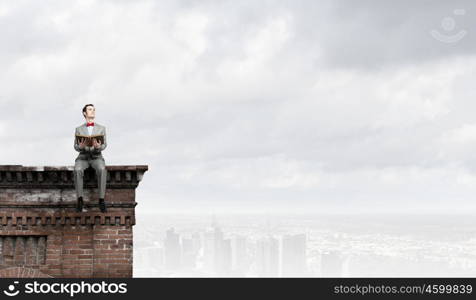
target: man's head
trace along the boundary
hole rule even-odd
[[[95,117],[95,108],[93,104],[86,104],[83,108],[82,112],[84,117],[90,119],[94,119]]]

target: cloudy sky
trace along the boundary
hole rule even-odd
[[[476,4],[472,1],[265,1],[250,0],[208,1],[33,1],[0,1],[0,108],[4,114],[0,120],[1,164],[44,165],[73,165],[77,153],[73,148],[74,129],[84,121],[80,110],[87,103],[96,104],[97,122],[107,127],[108,147],[103,154],[108,165],[146,164],[150,167],[137,191],[138,212],[160,212],[283,211],[287,212],[452,211],[476,212],[476,40]]]

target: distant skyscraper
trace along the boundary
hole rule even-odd
[[[190,270],[195,268],[196,257],[197,253],[194,249],[193,244],[193,239],[191,238],[186,238],[182,237],[181,242],[182,255],[181,258],[181,266],[182,268]]]
[[[215,222],[213,225],[206,230],[204,234],[203,247],[203,264],[204,271],[210,274],[217,275],[226,275],[230,274],[231,270],[231,241],[228,239],[224,239],[224,234]]]
[[[180,267],[181,253],[181,249],[179,240],[180,236],[175,232],[174,228],[171,228],[166,231],[166,235],[164,241],[165,266],[166,270],[172,271],[176,271]]]
[[[321,254],[321,276],[324,277],[340,277],[342,276],[343,268],[343,264],[344,260],[339,251],[329,251]]]
[[[219,254],[217,265],[217,275],[228,276],[226,275],[231,275],[232,255],[231,239],[224,239],[221,244],[218,252]]]
[[[281,268],[281,276],[285,277],[300,276],[307,276],[306,253],[306,234],[294,234],[292,235],[285,235],[282,237]]]
[[[196,253],[198,253],[200,250],[202,246],[202,244],[201,237],[199,232],[194,232],[192,235],[192,243],[193,251]]]
[[[219,269],[219,265],[221,245],[223,241],[223,234],[219,227],[213,226],[205,230],[203,245],[204,249],[203,253],[204,259],[204,271],[211,274],[216,274],[217,270]]]
[[[277,239],[271,236],[267,236],[269,237],[262,238],[257,241],[256,245],[255,260],[255,264],[257,276],[266,277],[275,277],[279,276],[279,243]]]
[[[248,269],[247,241],[245,237],[239,235],[232,238],[231,244],[232,262],[232,269],[234,274],[238,276],[243,276]]]

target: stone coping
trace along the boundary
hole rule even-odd
[[[49,189],[60,188],[74,188],[74,181],[73,174],[74,166],[33,166],[11,165],[0,165],[0,188],[45,188]],[[107,188],[127,188],[132,189],[136,188],[142,179],[144,174],[148,169],[148,165],[106,165],[107,175]],[[89,188],[97,186],[96,174],[90,166],[84,173],[84,187]]]
[[[74,166],[34,166],[12,165],[0,165],[0,171],[74,171]],[[142,171],[144,172],[148,170],[148,165],[106,165],[107,170],[138,171]]]

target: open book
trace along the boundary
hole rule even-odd
[[[79,144],[83,138],[85,141],[85,145],[89,147],[92,147],[93,145],[93,139],[95,139],[102,144],[104,143],[104,135],[76,135],[76,142]]]

